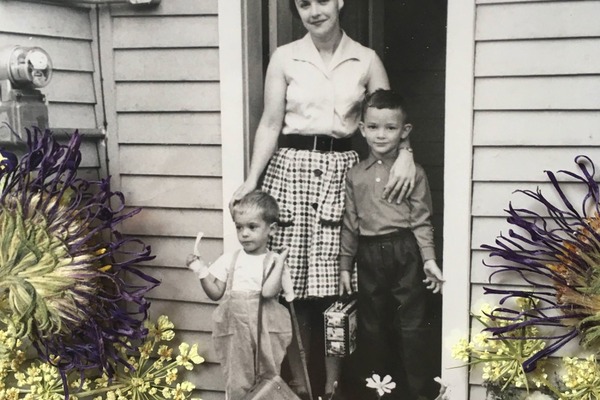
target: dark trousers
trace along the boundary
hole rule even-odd
[[[431,396],[429,387],[433,381],[430,333],[427,306],[427,290],[424,283],[423,263],[416,240],[411,230],[402,229],[391,234],[372,237],[360,237],[357,255],[358,283],[358,371],[363,380],[375,373],[381,376],[391,375],[397,386],[386,398],[414,400]]]

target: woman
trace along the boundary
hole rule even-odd
[[[289,249],[288,263],[291,270],[303,343],[309,354],[312,326],[312,338],[323,338],[322,312],[334,299],[338,292],[338,263],[340,227],[344,209],[344,189],[347,170],[358,161],[357,153],[352,150],[350,137],[357,131],[362,102],[366,94],[380,88],[389,89],[389,82],[383,64],[374,51],[352,40],[342,31],[339,18],[345,0],[290,0],[291,11],[301,20],[308,33],[304,38],[280,47],[273,54],[266,72],[264,110],[256,133],[252,160],[246,181],[234,194],[230,206],[247,193],[256,188],[263,171],[269,164],[261,187],[277,199],[281,209],[280,228],[272,243],[273,248],[285,247]],[[411,150],[406,142],[400,147],[409,151],[401,151],[382,197],[400,200],[411,188],[415,169]],[[325,393],[332,393],[339,374],[339,359],[327,357]],[[324,349],[313,350],[313,354],[324,354]],[[293,354],[289,354],[291,363],[295,363]],[[293,371],[301,370],[292,366]]]

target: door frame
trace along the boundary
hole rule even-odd
[[[449,387],[451,398],[468,399],[468,368],[448,368],[460,364],[451,358],[451,347],[470,331],[470,316],[471,218],[473,105],[474,89],[475,1],[448,0],[446,74],[444,181],[444,237],[453,239],[444,241],[443,253],[445,282],[444,291],[442,331],[442,379]],[[261,31],[262,24],[260,7],[248,8],[245,1],[218,0],[222,150],[224,222],[224,247],[227,252],[237,245],[235,230],[228,215],[227,205],[234,191],[244,181],[244,174],[249,158],[250,119],[256,117],[255,112],[249,112],[258,105],[262,106],[262,65],[251,61],[258,55],[262,54],[262,42],[256,37]]]
[[[448,368],[462,364],[451,357],[452,346],[462,337],[468,336],[470,331],[470,295],[471,245],[472,159],[473,147],[472,142],[473,124],[475,31],[475,0],[448,0],[445,105],[444,200],[444,246],[443,250],[444,268],[444,299],[442,307],[442,379],[448,385],[451,399],[469,399],[468,368]]]

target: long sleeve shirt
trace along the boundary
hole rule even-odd
[[[357,251],[359,236],[373,236],[391,233],[401,228],[408,228],[412,230],[416,238],[423,260],[435,259],[435,253],[431,220],[432,211],[430,190],[427,178],[423,169],[420,165],[416,165],[415,186],[410,196],[399,204],[395,202],[389,202],[382,197],[384,187],[388,180],[390,170],[396,158],[377,159],[372,153],[368,159],[361,162],[350,170],[347,175],[346,190],[345,211],[341,235],[341,270],[352,270],[353,260]]]

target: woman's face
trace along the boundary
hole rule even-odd
[[[310,34],[317,37],[324,37],[340,29],[339,18],[339,13],[343,5],[343,0],[295,0],[297,9],[303,24]]]

